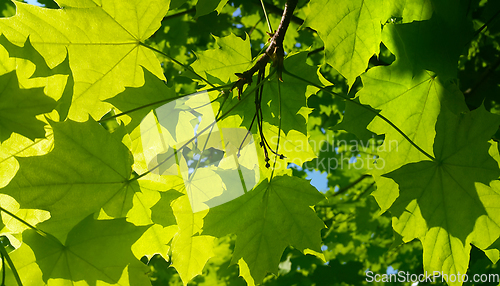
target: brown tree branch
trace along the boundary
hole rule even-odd
[[[238,96],[242,95],[241,94],[245,84],[251,85],[252,81],[252,76],[258,71],[264,69],[271,59],[273,61],[273,65],[277,67],[279,79],[282,81],[282,74],[284,55],[283,41],[287,30],[293,15],[293,12],[297,5],[298,0],[288,0],[285,6],[281,20],[278,28],[270,40],[270,43],[264,54],[260,57],[250,69],[241,73],[235,73],[240,78],[235,83],[231,89],[238,88]]]

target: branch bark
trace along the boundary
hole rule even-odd
[[[273,65],[277,67],[279,79],[282,81],[282,74],[284,55],[283,43],[288,27],[293,16],[293,13],[297,5],[298,0],[288,0],[285,6],[281,20],[278,28],[272,36],[270,40],[270,43],[264,54],[260,57],[250,69],[241,73],[235,73],[239,79],[235,83],[231,89],[238,88],[238,96],[242,95],[241,94],[245,84],[251,85],[252,81],[252,76],[258,71],[264,69],[271,59],[273,61]]]

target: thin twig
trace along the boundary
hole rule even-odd
[[[225,117],[229,114],[238,106],[248,98],[248,94],[254,93],[255,89],[261,88],[259,84],[255,88],[244,95],[241,100],[236,103],[235,105],[228,109],[225,113],[221,114],[222,108],[220,108],[214,121],[201,131],[197,132],[195,136],[189,140],[184,143],[180,148],[175,150],[175,151],[156,166],[138,176],[136,176],[128,181],[130,182],[135,181],[151,173],[174,156],[175,156],[189,144],[198,138],[198,137],[209,129],[219,121]],[[272,73],[267,76],[270,77],[275,73]]]
[[[498,10],[489,20],[478,29],[467,43],[466,46],[470,44],[474,38],[480,34],[496,17],[500,15],[500,10]]]
[[[250,30],[248,33],[248,36],[251,36],[252,33],[260,22],[261,20],[262,22],[262,18],[260,18],[254,25]]]
[[[173,14],[165,16],[162,20],[162,22],[167,21],[171,19],[176,18],[182,16],[186,14],[188,14],[196,12],[196,8],[194,6],[193,8],[186,10]]]
[[[166,103],[185,97],[192,94],[193,93],[189,94],[186,94],[154,102],[134,108],[130,110],[124,111],[118,114],[105,118],[100,119],[97,123],[100,123],[116,118],[120,117],[124,115],[129,114],[148,107],[154,106],[159,104]],[[202,91],[211,92],[211,91],[223,89],[228,87],[232,84],[228,84],[226,85],[214,87],[206,90],[199,90]],[[218,99],[217,97],[214,101]]]
[[[5,259],[9,265],[14,276],[18,285],[21,286],[23,285],[19,275],[12,260],[11,259],[5,249],[1,244],[0,247],[0,252]],[[3,268],[5,268],[5,265],[2,265]]]
[[[2,267],[2,279],[1,286],[5,286],[6,272],[5,257],[3,253],[4,252],[0,252]],[[2,245],[0,245],[1,248],[5,247]]]
[[[424,150],[409,138],[404,132],[388,119],[384,116],[370,108],[360,103],[340,94],[331,91],[327,89],[327,87],[320,86],[317,84],[301,77],[287,71],[283,70],[286,74],[309,84],[334,96],[338,96],[355,104],[373,113],[378,117],[387,123],[393,128],[401,135],[414,147],[423,154],[431,160],[436,162],[436,159],[431,155]]]
[[[313,50],[308,53],[308,56],[310,56],[314,54],[318,53],[324,50],[325,48],[324,46]]]
[[[350,189],[355,186],[366,178],[372,176],[365,174],[364,174],[357,179],[348,185],[338,190],[338,191],[328,197],[335,197],[340,195],[346,192]]]
[[[260,57],[250,69],[241,73],[235,73],[240,78],[233,86],[231,90],[237,88],[240,95],[244,86],[252,84],[252,76],[258,71],[264,69],[271,59],[277,68],[279,80],[282,80],[281,72],[283,68],[284,51],[283,44],[284,38],[293,14],[293,12],[297,4],[298,0],[287,0],[280,24],[278,28],[270,40],[270,43],[264,54]]]
[[[180,62],[174,58],[164,52],[157,49],[142,42],[140,42],[139,45],[141,45],[149,49],[162,55],[170,60],[175,63],[182,67],[193,74],[201,80],[212,87],[215,87],[215,85],[210,82],[194,71],[191,67]]]
[[[0,212],[3,212],[7,214],[18,221],[37,232],[40,235],[48,239],[52,239],[58,243],[60,243],[60,242],[51,236],[48,235],[48,234],[32,225],[19,217],[11,212],[2,207],[0,207]]]
[[[360,194],[348,202],[351,203],[356,201],[359,199],[367,193],[375,184],[375,182],[373,182],[365,188]],[[334,203],[330,204],[323,204],[317,205],[314,207],[325,208],[334,208],[338,206],[338,203]],[[336,195],[338,193],[337,191]]]
[[[353,198],[353,201],[357,201],[358,199],[362,197],[375,185],[375,181],[373,181],[370,185],[366,187],[364,191],[363,189],[363,193],[362,191],[357,197]]]
[[[271,24],[268,17],[265,6],[263,0],[259,1],[261,2],[263,12],[266,19],[267,24],[269,29],[269,33],[273,34],[273,28],[272,30]]]
[[[271,178],[273,177],[276,164],[278,155],[280,159],[284,159],[285,157],[283,154],[279,155],[279,148],[280,140],[281,136],[280,136],[282,128],[281,123],[282,123],[281,118],[282,113],[281,94],[281,88],[280,86],[281,82],[277,80],[278,88],[278,102],[279,106],[278,113],[279,122],[278,131],[278,136],[276,146],[276,151],[274,152],[275,156],[273,167],[271,174]]]
[[[486,79],[492,75],[492,74],[500,64],[500,58],[498,58],[493,64],[489,65],[487,69],[482,73],[478,81],[470,88],[468,88],[465,92],[464,90],[464,95],[468,97],[472,96],[474,94],[481,84],[483,84]],[[500,15],[500,10],[498,10],[492,17],[477,30],[471,38],[465,45],[466,46],[470,45],[473,39],[477,37],[494,19]]]

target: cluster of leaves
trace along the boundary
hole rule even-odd
[[[176,0],[45,0],[40,7],[21,2],[0,1],[0,230],[2,285],[86,285],[255,285],[367,285],[365,271],[383,274],[391,268],[411,273],[478,274],[498,273],[500,253],[500,181],[499,126],[500,4],[491,0],[299,1],[283,44],[286,53],[281,81],[274,66],[268,65],[263,76],[244,89],[241,96],[231,89],[239,74],[253,66],[269,43],[268,26],[277,29],[286,0],[260,1]],[[317,173],[327,174],[328,187],[320,192],[305,178]],[[254,160],[239,155],[256,146]],[[225,143],[214,142],[213,136],[224,137]],[[236,166],[228,162],[239,156]],[[247,128],[253,133],[247,141]]]

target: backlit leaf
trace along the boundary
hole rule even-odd
[[[85,217],[98,211],[105,206],[110,215],[122,215],[125,207],[128,211],[132,206],[132,194],[140,189],[136,181],[130,182],[132,160],[127,148],[93,120],[83,123],[69,121],[62,123],[52,123],[56,144],[53,151],[44,156],[25,158],[16,158],[20,163],[20,169],[9,185],[2,189],[2,192],[11,196],[19,202],[22,208],[29,208],[46,210],[51,212],[51,218],[39,227],[63,241],[70,230]],[[77,209],[74,204],[80,205]],[[80,204],[83,200],[86,204]]]
[[[161,19],[168,10],[169,0],[145,1],[106,1],[102,3],[88,0],[79,1],[61,0],[57,2],[63,9],[47,9],[16,2],[17,12],[13,17],[0,19],[0,30],[13,44],[22,45],[29,35],[33,47],[45,58],[49,67],[53,68],[62,62],[68,55],[75,82],[74,94],[69,116],[72,120],[85,121],[90,113],[97,120],[109,110],[110,106],[101,101],[112,97],[123,90],[125,86],[140,86],[144,84],[143,74],[141,66],[143,66],[158,77],[164,79],[158,60],[152,51],[140,44],[148,38],[159,28]]]
[[[56,101],[45,95],[42,88],[24,89],[20,88],[16,72],[14,71],[0,76],[0,85],[3,87],[0,93],[0,142],[4,141],[9,138],[13,131],[34,140],[36,138],[42,138],[45,136],[44,123],[36,119],[35,116],[40,114],[47,113],[53,110],[56,105]]]
[[[470,242],[483,249],[491,245],[500,235],[500,213],[496,207],[500,199],[500,193],[495,182],[489,187],[490,182],[500,177],[499,163],[492,158],[488,152],[491,145],[487,142],[500,123],[500,117],[491,114],[481,108],[468,114],[464,114],[457,117],[445,109],[440,114],[436,127],[437,136],[434,146],[435,161],[424,161],[408,164],[386,175],[394,179],[400,186],[400,195],[390,210],[397,218],[393,223],[395,230],[402,234],[404,242],[418,237],[422,242],[424,250],[424,267],[429,272],[437,271],[449,274],[456,273],[465,273],[469,264]]]
[[[109,285],[151,285],[147,276],[147,267],[134,257],[129,246],[136,241],[147,228],[135,226],[126,222],[122,219],[109,221],[95,221],[89,216],[71,230],[65,243],[61,243],[52,236],[44,237],[32,230],[26,231],[23,235],[24,244],[11,255],[18,262],[16,266],[21,275],[23,283],[27,285],[67,285],[68,281],[76,283],[87,282],[82,285],[98,285],[103,282]]]
[[[320,252],[320,232],[324,225],[314,214],[309,207],[322,199],[322,195],[305,181],[294,177],[283,176],[275,178],[270,182],[264,181],[254,190],[226,204],[211,209],[206,217],[203,229],[205,233],[220,237],[234,232],[237,236],[235,251],[231,263],[237,263],[241,257],[248,266],[251,275],[256,283],[261,283],[263,278],[268,272],[277,273],[277,265],[286,246],[291,245],[302,251],[309,249]]]

